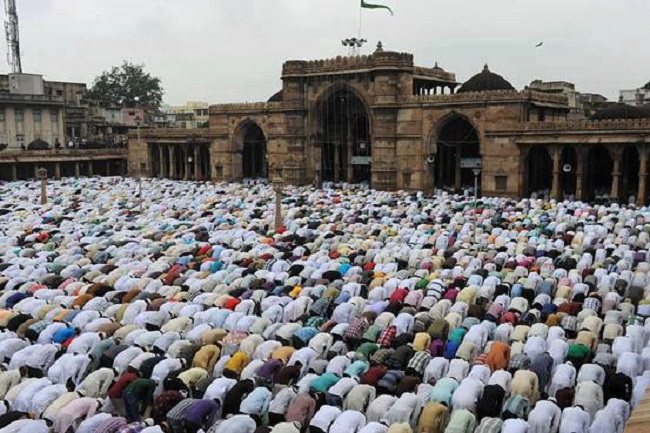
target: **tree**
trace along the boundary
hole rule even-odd
[[[650,90],[650,80],[649,82],[645,84],[644,89],[649,90]]]
[[[134,107],[136,103],[145,108],[157,110],[162,102],[163,91],[160,78],[152,76],[144,70],[144,65],[138,65],[125,61],[120,67],[114,67],[97,77],[88,93],[88,98],[97,102],[103,107],[118,106]]]

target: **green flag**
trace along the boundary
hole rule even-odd
[[[393,12],[391,8],[387,6],[383,5],[367,3],[365,0],[361,0],[361,8],[372,9],[385,9],[389,11],[392,16]]]

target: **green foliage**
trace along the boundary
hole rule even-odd
[[[94,100],[104,107],[126,106],[131,107],[138,105],[148,109],[157,110],[162,102],[163,90],[160,79],[152,76],[144,70],[144,65],[138,65],[125,61],[120,67],[114,67],[104,72],[94,80],[92,88],[88,92],[89,99]]]

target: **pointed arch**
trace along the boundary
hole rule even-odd
[[[343,181],[357,183],[371,181],[373,115],[368,102],[361,91],[352,85],[343,81],[339,81],[327,86],[315,99],[315,104],[312,111],[311,126],[312,135],[316,146],[315,153],[315,169],[323,181]]]
[[[473,187],[474,179],[472,170],[461,168],[461,159],[466,158],[481,158],[479,130],[471,119],[465,115],[456,111],[451,111],[440,119],[432,129],[429,137],[428,148],[429,153],[428,162],[433,178],[435,187],[439,188],[459,190],[468,187]]]
[[[258,123],[249,118],[245,118],[235,129],[233,145],[233,170],[234,178],[240,181],[245,178],[268,178],[268,162],[267,135]]]
[[[535,193],[549,194],[552,187],[553,162],[548,150],[545,146],[535,146],[530,149],[525,158],[527,177],[526,181],[527,189],[526,193],[529,196]]]

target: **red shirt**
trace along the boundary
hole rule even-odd
[[[371,386],[376,387],[379,381],[389,369],[385,366],[381,365],[377,365],[370,368],[366,373],[361,376],[360,380],[360,384],[370,385]]]
[[[117,381],[110,388],[107,393],[110,398],[117,399],[122,398],[122,394],[124,390],[130,383],[139,378],[139,375],[135,372],[127,371],[121,375]]]
[[[400,302],[400,303],[404,301],[409,292],[407,289],[401,288],[397,288],[390,297],[390,301],[391,303]]]
[[[224,303],[223,307],[226,309],[230,310],[234,310],[235,308],[241,301],[239,298],[230,298]]]
[[[394,326],[390,326],[388,327],[382,331],[377,341],[378,344],[383,347],[390,347],[394,338],[395,338],[396,334],[396,327]]]

